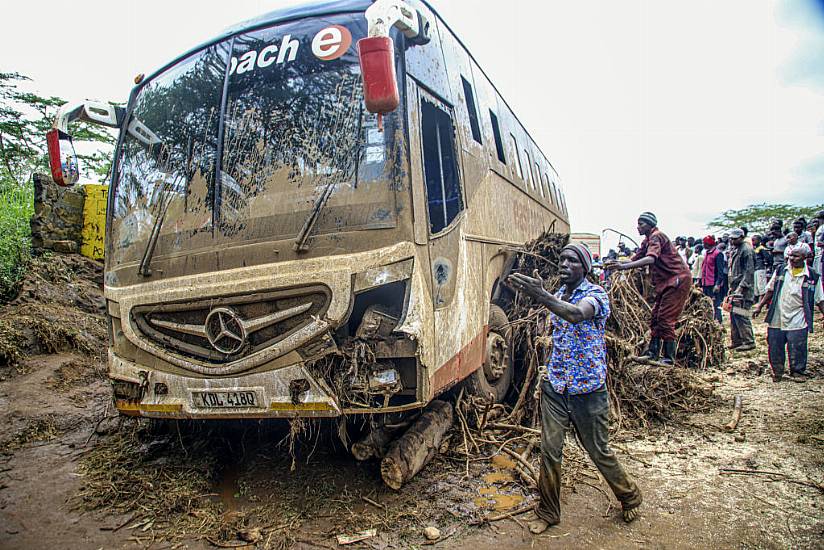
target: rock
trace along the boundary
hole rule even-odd
[[[429,526],[424,528],[423,533],[425,537],[429,540],[436,540],[440,538],[441,534],[439,529],[433,526]]]
[[[261,536],[261,529],[257,527],[254,528],[246,529],[238,531],[238,537],[245,542],[254,543],[260,540]]]
[[[97,425],[94,432],[98,435],[107,435],[116,432],[119,427],[120,421],[120,416],[111,416],[113,417],[108,417],[100,421]]]
[[[739,434],[734,437],[734,440],[737,442],[743,442],[747,439],[746,438],[743,434]]]
[[[54,242],[52,248],[54,251],[64,253],[76,253],[78,249],[78,246],[76,242],[68,240],[60,240]]]
[[[33,249],[53,249],[59,252],[70,253],[76,253],[79,249],[83,224],[83,208],[85,197],[82,187],[68,188],[60,187],[47,175],[35,174],[33,178],[35,190],[34,199],[34,214],[30,221]]]

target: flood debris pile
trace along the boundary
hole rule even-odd
[[[215,488],[226,460],[235,451],[220,434],[220,427],[189,423],[182,427],[169,423],[144,420],[124,419],[119,429],[101,439],[82,457],[80,469],[84,482],[73,504],[75,508],[89,511],[102,509],[127,516],[116,525],[107,528],[130,532],[129,540],[139,544],[186,539],[193,536],[215,542],[240,539],[244,536],[255,536],[255,541],[275,530],[260,531],[272,518],[289,519],[266,505],[253,507],[240,513],[233,513],[220,504]]]
[[[118,517],[104,519],[104,529],[123,531],[123,538],[145,547],[165,542],[173,547],[198,539],[212,546],[269,549],[293,548],[298,541],[310,546],[328,547],[328,540],[369,531],[373,542],[403,548],[402,539],[420,540],[420,521],[442,525],[453,517],[442,507],[432,507],[420,494],[441,491],[437,483],[454,484],[441,478],[450,474],[442,471],[429,474],[428,481],[415,480],[416,489],[398,494],[384,487],[374,471],[354,463],[337,441],[331,422],[307,424],[300,440],[291,438],[292,429],[281,424],[264,425],[256,422],[168,422],[124,418],[120,426],[97,440],[81,457],[82,486],[72,505],[83,511],[103,510]],[[317,532],[317,520],[325,526],[323,532]]]
[[[32,260],[14,298],[0,307],[0,366],[16,365],[23,357],[40,353],[54,353],[62,351],[75,351],[87,356],[102,357],[106,348],[105,301],[102,295],[102,264],[79,255],[45,254]]]
[[[707,410],[711,403],[711,388],[702,382],[695,371],[721,365],[724,359],[723,330],[713,319],[711,303],[696,289],[676,327],[679,341],[677,366],[667,367],[636,364],[630,359],[644,350],[647,340],[652,290],[642,272],[615,273],[605,286],[610,297],[612,313],[606,329],[608,371],[607,382],[612,403],[612,431],[647,429],[652,422],[667,422],[689,413]],[[460,393],[456,405],[456,441],[451,452],[463,460],[464,478],[471,478],[471,464],[481,458],[504,456],[511,460],[518,475],[524,504],[503,514],[482,516],[476,524],[516,515],[531,508],[530,496],[537,485],[540,456],[540,414],[537,401],[534,397],[539,378],[539,366],[546,364],[552,350],[552,341],[548,329],[548,310],[516,292],[505,307],[509,323],[511,344],[516,362],[516,393],[511,403],[493,404],[478,397]],[[568,235],[546,233],[518,251],[512,271],[531,276],[540,275],[548,290],[555,291],[560,287],[558,264],[561,251],[568,241]],[[591,485],[603,493],[598,476],[579,444],[572,440],[565,445],[562,484],[573,491],[578,484]]]
[[[49,441],[54,439],[60,435],[62,431],[57,418],[52,415],[46,415],[29,423],[23,428],[16,432],[12,437],[0,440],[0,456],[10,455],[16,450],[34,441]]]
[[[610,298],[611,315],[607,323],[608,385],[612,399],[615,427],[647,427],[650,421],[668,421],[682,414],[707,410],[711,390],[695,375],[694,370],[720,366],[724,359],[724,329],[713,319],[712,304],[699,290],[693,289],[686,307],[676,326],[678,346],[676,366],[666,367],[635,364],[629,358],[641,353],[648,339],[651,287],[641,271],[615,272],[605,286]],[[534,304],[529,298],[516,293],[506,310],[513,330],[512,337],[516,356],[523,359],[526,376],[522,382],[513,420],[521,420],[527,410],[518,410],[526,403],[534,421],[535,405],[525,398],[536,385],[538,366],[545,363],[551,351],[551,339],[547,336],[548,312],[545,307]],[[553,291],[559,288],[558,261],[562,248],[569,242],[566,235],[546,233],[520,250],[513,271],[532,276],[535,271],[544,279],[546,288]]]
[[[377,360],[373,345],[368,341],[355,337],[346,337],[337,348],[336,353],[330,353],[318,359],[306,363],[307,368],[317,379],[322,381],[337,397],[339,402],[349,404],[356,407],[380,406],[391,395],[388,391],[382,396],[379,391],[371,391],[370,380],[379,381],[383,371]],[[383,386],[376,383],[376,387]]]

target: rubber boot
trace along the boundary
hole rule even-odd
[[[640,356],[635,358],[637,360],[643,362],[654,362],[659,360],[659,358],[661,347],[661,339],[657,337],[652,337],[649,344],[647,351]]]
[[[674,340],[665,340],[663,343],[663,358],[660,362],[667,365],[675,365],[676,343]]]

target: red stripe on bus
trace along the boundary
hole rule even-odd
[[[438,395],[458,382],[480,367],[484,361],[488,328],[486,324],[480,333],[476,336],[455,355],[443,364],[435,373],[431,380],[432,396]]]

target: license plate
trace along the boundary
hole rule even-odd
[[[232,391],[206,391],[192,392],[193,402],[196,407],[209,408],[239,408],[260,407],[260,402],[256,391],[250,390],[234,390]]]

